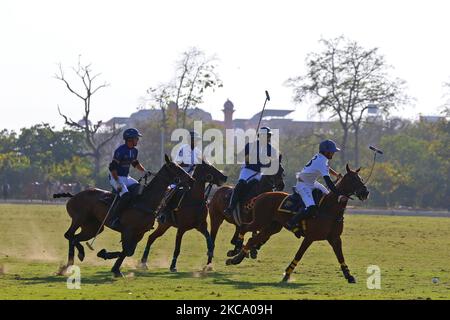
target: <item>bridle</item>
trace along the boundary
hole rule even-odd
[[[188,183],[185,181],[181,181],[181,177],[175,177],[174,180],[171,180],[164,175],[161,175],[162,170],[164,170],[169,173],[168,169],[166,164],[165,164],[162,169],[157,173],[156,174],[150,171],[147,171],[142,177],[138,179],[138,183],[141,183],[142,180],[144,180],[144,184],[145,188],[149,186],[152,181],[157,177],[165,181],[166,183],[170,184],[174,183],[177,187],[178,185]],[[150,180],[151,181],[147,181],[152,177],[154,178]]]

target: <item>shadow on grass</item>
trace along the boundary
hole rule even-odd
[[[259,281],[240,279],[236,279],[237,276],[240,276],[238,271],[232,272],[206,271],[201,270],[195,271],[170,272],[167,270],[155,270],[129,269],[124,274],[125,278],[133,280],[150,278],[157,281],[158,279],[172,281],[191,279],[201,281],[206,280],[215,285],[229,286],[235,289],[255,289],[265,287],[293,290],[315,285],[315,283],[284,283],[279,280],[269,281]],[[123,280],[123,278],[114,278],[109,270],[100,270],[88,275],[81,274],[82,279],[82,283],[94,285],[109,284]],[[14,280],[23,281],[31,285],[59,283],[65,283],[70,274],[62,275],[50,275],[26,277],[20,276]]]
[[[245,280],[237,280],[232,278],[239,274],[235,272],[224,272],[210,271],[206,272],[202,271],[182,272],[154,271],[134,270],[135,276],[138,278],[145,278],[147,277],[157,279],[157,278],[164,279],[172,279],[176,280],[201,278],[202,279],[211,279],[213,285],[221,285],[230,286],[236,289],[255,289],[263,287],[290,289],[297,289],[315,285],[315,283],[301,284],[303,283],[289,283],[281,282],[281,276],[279,281],[270,282],[266,281],[265,282]]]
[[[24,277],[16,278],[16,280],[28,282],[26,283],[31,285],[38,284],[61,283],[65,283],[70,274],[65,275],[52,275],[29,277]],[[85,276],[82,275],[82,283],[87,284],[105,284],[114,282],[115,279],[112,276],[111,272],[107,271],[100,271],[102,272],[97,272],[93,275]]]

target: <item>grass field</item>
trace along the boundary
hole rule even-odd
[[[286,230],[273,237],[261,251],[257,260],[246,259],[240,266],[225,266],[226,251],[230,248],[229,240],[233,230],[230,225],[224,224],[217,239],[213,271],[201,272],[206,260],[206,245],[202,236],[195,230],[185,234],[181,254],[178,260],[178,273],[170,273],[168,269],[172,255],[175,233],[173,229],[155,243],[150,254],[149,271],[143,271],[135,268],[143,250],[144,240],[139,244],[136,255],[125,261],[123,271],[127,276],[122,279],[113,279],[109,271],[113,262],[101,260],[85,246],[87,255],[83,263],[77,262],[81,269],[81,290],[68,290],[66,284],[66,277],[55,275],[60,265],[66,261],[67,241],[62,237],[70,222],[63,205],[4,205],[0,206],[0,299],[450,299],[450,218],[370,216],[346,215],[343,238],[344,252],[348,266],[357,280],[357,284],[348,284],[343,277],[331,247],[325,242],[314,243],[306,253],[293,275],[293,282],[280,284],[283,271],[292,259],[299,245],[299,240]],[[96,240],[95,248],[120,249],[118,233],[107,230]],[[368,265],[378,265],[381,269],[381,289],[368,290],[366,284]],[[432,283],[432,277],[440,278],[438,283]]]

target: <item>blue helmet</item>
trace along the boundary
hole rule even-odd
[[[123,133],[123,139],[125,140],[140,137],[142,137],[141,133],[136,129],[134,128],[128,128],[130,129],[126,129]]]
[[[321,142],[319,146],[319,152],[339,152],[340,150],[336,145],[336,143],[332,140],[325,140]]]

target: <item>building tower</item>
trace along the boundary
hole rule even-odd
[[[232,129],[233,127],[233,120],[234,106],[232,102],[228,99],[227,100],[224,105],[224,109],[222,110],[224,113],[224,123],[225,129]]]

